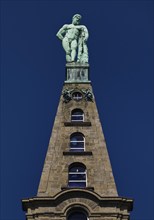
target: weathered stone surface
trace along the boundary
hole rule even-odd
[[[69,212],[72,208],[80,208],[84,209],[88,216],[89,220],[129,220],[129,213],[132,209],[133,200],[119,197],[117,191],[108,154],[106,144],[101,125],[95,101],[94,94],[92,101],[86,100],[82,91],[92,91],[91,83],[85,82],[87,83],[65,83],[62,92],[66,89],[72,91],[77,91],[81,93],[83,97],[79,100],[74,100],[72,95],[71,99],[66,103],[64,99],[63,94],[61,94],[60,100],[51,135],[43,169],[37,195],[35,198],[23,200],[23,208],[26,212],[27,220],[66,220]],[[79,162],[85,164],[87,171],[87,185],[84,189],[76,188],[68,188],[68,170],[70,163]],[[69,150],[70,135],[75,132],[80,132],[84,134],[85,138],[85,152],[74,153]],[[84,122],[76,123],[71,121],[71,114],[72,110],[77,108],[80,109],[84,112]]]
[[[94,187],[96,193],[102,196],[117,196],[117,192],[108,155],[105,141],[95,102],[86,102],[84,99],[79,101],[72,100],[68,103],[65,103],[62,96],[61,96],[59,105],[53,128],[52,133],[50,140],[47,154],[38,192],[38,196],[53,196],[61,191],[61,186],[67,186],[68,182],[68,167],[71,163],[76,162],[80,162],[84,163],[87,169],[87,186]],[[76,157],[75,155],[70,157],[64,155],[62,152],[69,151],[69,145],[70,135],[74,132],[80,132],[84,134],[85,138],[85,145],[86,151],[92,151],[92,156],[87,155],[81,156]],[[79,108],[83,110],[85,117],[85,122],[90,122],[92,126],[65,126],[65,122],[71,122],[71,111],[76,108]],[[88,89],[92,90],[91,84],[65,84],[63,90],[66,87],[71,90],[72,89],[80,90],[84,89]]]

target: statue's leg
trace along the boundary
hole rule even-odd
[[[67,62],[71,62],[71,53],[70,44],[68,40],[68,38],[63,38],[62,43],[62,45],[66,53],[66,60]]]
[[[77,45],[77,41],[75,40],[74,39],[71,43],[71,60],[74,61],[75,61],[76,53]]]
[[[77,62],[81,62],[82,50],[82,44],[81,42],[78,46],[78,51]]]
[[[86,44],[84,44],[83,47],[83,62],[88,62],[88,48]]]
[[[84,44],[83,47],[84,52],[88,57],[88,48],[86,44]]]

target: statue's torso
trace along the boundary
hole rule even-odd
[[[72,24],[71,24],[67,26],[67,29],[65,37],[69,38],[71,40],[78,39],[78,37],[80,33],[80,28],[81,30],[80,26],[76,26]]]

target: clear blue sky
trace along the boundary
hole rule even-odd
[[[131,220],[154,220],[153,209],[153,138],[153,72],[153,8],[152,1],[88,1],[84,0],[72,1],[25,1],[1,1],[2,12],[1,29],[2,33],[1,44],[2,50],[1,55],[1,79],[2,83],[1,104],[2,119],[1,134],[2,139],[1,154],[1,220],[25,220],[21,205],[21,199],[36,195],[40,177],[51,131],[59,100],[65,75],[65,55],[60,42],[56,36],[58,29],[65,23],[70,23],[72,15],[79,13],[83,16],[82,23],[88,27],[90,35],[88,43],[90,58],[90,73],[94,92],[105,136],[119,195],[134,198],[134,209]]]

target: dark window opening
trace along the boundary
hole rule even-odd
[[[70,138],[70,151],[79,152],[84,151],[85,149],[85,138],[83,134],[81,133],[73,133]]]
[[[86,187],[86,169],[84,165],[82,164],[74,164],[70,166],[69,171],[69,175],[68,186],[71,187]]]
[[[72,112],[71,117],[71,121],[81,121],[79,122],[84,121],[84,114],[82,110],[80,109],[74,109]]]
[[[77,101],[81,100],[82,98],[82,94],[79,92],[75,92],[72,94],[72,98]]]
[[[68,220],[88,220],[87,215],[82,212],[78,211],[76,211],[72,213],[68,216]]]

